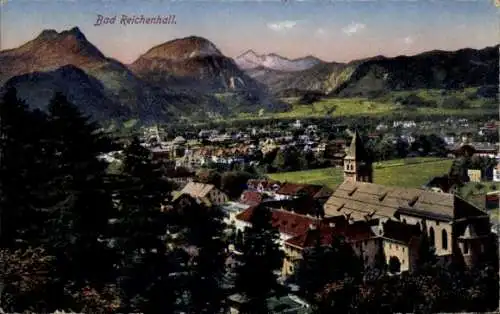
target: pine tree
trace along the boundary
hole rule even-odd
[[[186,217],[187,235],[186,234],[187,245],[196,248],[197,253],[192,260],[189,270],[190,274],[189,278],[188,287],[191,296],[189,309],[195,313],[220,313],[225,292],[222,289],[222,284],[225,268],[225,249],[226,245],[222,239],[223,233],[222,214],[217,208],[209,208],[195,202],[185,213]]]
[[[244,238],[242,262],[237,271],[236,290],[244,295],[249,301],[242,310],[243,313],[267,313],[267,307],[266,300],[271,292],[277,288],[277,280],[274,271],[279,269],[282,263],[283,255],[278,245],[279,235],[277,230],[272,226],[271,221],[272,214],[270,210],[264,206],[258,206],[254,211],[250,220],[251,226],[246,228],[244,234]]]
[[[49,152],[51,157],[47,167],[50,173],[49,184],[53,187],[49,194],[52,206],[48,207],[50,218],[49,222],[50,232],[47,242],[50,253],[56,255],[56,265],[53,272],[59,277],[56,283],[59,295],[66,295],[65,290],[79,291],[90,283],[97,286],[109,280],[113,267],[110,251],[103,239],[107,231],[109,218],[113,208],[110,194],[106,180],[106,164],[98,159],[98,155],[107,149],[109,140],[97,131],[98,126],[86,117],[60,93],[56,93],[49,104],[48,139],[45,150]],[[60,300],[64,307],[79,307],[69,298],[67,301]]]
[[[21,247],[30,242],[33,246],[40,236],[43,218],[43,214],[40,210],[41,204],[40,200],[44,197],[44,193],[40,193],[42,188],[46,183],[44,175],[46,173],[44,165],[43,151],[46,117],[38,111],[34,112],[29,111],[25,103],[17,98],[15,89],[6,89],[0,104],[0,201],[2,210],[0,231],[1,235],[0,240],[3,247]]]
[[[122,310],[129,312],[136,311],[151,313],[163,313],[172,311],[174,300],[174,284],[170,276],[172,272],[172,261],[167,253],[165,244],[162,238],[165,234],[166,226],[161,207],[170,192],[170,185],[162,179],[159,165],[152,162],[150,151],[141,146],[139,141],[136,137],[124,151],[123,176],[116,196],[118,204],[117,220],[114,224],[114,233],[115,246],[120,256],[118,284],[122,295]]]
[[[330,267],[329,262],[330,262],[328,252],[321,242],[320,233],[316,232],[316,239],[314,247],[305,249],[296,274],[297,283],[301,291],[309,301],[314,301],[314,297],[317,292],[321,291],[328,282],[328,278],[325,277],[325,270]]]
[[[433,266],[437,263],[437,257],[435,253],[435,248],[431,246],[427,233],[425,232],[426,228],[424,224],[423,231],[420,237],[416,266],[416,272],[424,272],[429,270]]]

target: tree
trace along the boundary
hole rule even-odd
[[[328,278],[324,274],[325,270],[331,266],[329,262],[331,262],[328,257],[328,253],[323,245],[322,246],[320,232],[315,233],[316,238],[314,247],[310,248],[306,248],[303,252],[303,255],[296,273],[296,281],[302,292],[308,300],[313,301],[316,293],[323,289],[328,282]]]
[[[170,186],[162,177],[159,165],[152,162],[151,152],[140,145],[139,141],[136,137],[124,151],[123,174],[117,193],[118,208],[117,217],[113,230],[113,237],[120,259],[118,274],[118,287],[122,296],[122,302],[121,309],[128,312],[138,311],[152,313],[159,313],[172,311],[174,300],[174,283],[170,276],[173,271],[172,261],[166,251],[166,246],[162,238],[165,234],[166,228],[166,222],[160,209],[171,191]]]
[[[47,182],[46,152],[44,152],[46,132],[46,116],[39,111],[31,112],[25,103],[17,98],[16,89],[8,88],[0,102],[0,204],[2,209],[0,230],[1,234],[0,241],[3,247],[14,247],[23,246],[29,242],[33,245],[41,238],[45,213],[41,210],[45,205]]]
[[[43,248],[38,247],[34,249],[20,249],[16,250],[8,249],[4,249],[0,250],[0,263],[2,267],[0,270],[0,276],[2,280],[1,302],[3,310],[10,312],[22,312],[26,310],[37,312],[50,312],[55,310],[53,297],[50,292],[51,272],[54,257],[47,254]]]
[[[358,287],[354,278],[346,277],[346,278],[338,280],[326,286],[326,289],[317,295],[317,303],[318,305],[315,312],[320,314],[335,313],[356,313],[355,305],[358,292]]]
[[[378,160],[386,160],[392,158],[395,151],[395,148],[391,137],[384,137],[376,144],[375,149],[376,155]]]
[[[204,169],[199,171],[196,175],[197,179],[200,183],[211,184],[218,188],[222,187],[221,186],[221,174],[215,170],[212,170]]]
[[[399,273],[400,271],[401,264],[398,258],[394,256],[391,256],[389,260],[389,263],[388,268],[389,272],[393,273],[394,274]]]
[[[419,239],[418,253],[417,254],[416,271],[419,273],[428,271],[429,269],[437,263],[437,258],[435,252],[435,248],[431,244],[428,237],[425,224],[422,227],[423,230]]]
[[[278,231],[272,226],[271,221],[272,214],[270,210],[264,206],[260,206],[255,208],[250,220],[251,226],[245,229],[244,236],[242,263],[237,269],[237,278],[235,284],[235,289],[247,297],[250,301],[242,310],[243,313],[263,313],[267,312],[267,307],[266,300],[269,296],[270,292],[276,289],[278,285],[273,271],[280,269],[283,257],[283,253],[280,250],[278,243],[279,237]]]
[[[248,180],[255,177],[255,176],[247,172],[237,171],[230,172],[226,172],[222,174],[221,181],[221,189],[231,198],[237,198],[246,188],[246,184]]]
[[[224,297],[224,292],[222,286],[222,282],[224,277],[225,263],[225,249],[227,245],[222,239],[223,235],[222,212],[215,208],[210,209],[200,204],[195,203],[192,207],[185,211],[186,217],[187,234],[186,236],[187,244],[195,247],[197,252],[193,258],[189,268],[189,279],[187,289],[190,293],[189,311],[195,313],[220,313]]]
[[[52,154],[46,169],[51,172],[48,184],[53,187],[48,193],[51,207],[47,205],[49,215],[48,226],[50,231],[47,238],[48,253],[56,257],[55,266],[58,276],[56,283],[63,308],[74,308],[79,306],[74,300],[68,299],[64,302],[65,290],[69,285],[72,289],[79,290],[88,284],[98,285],[111,279],[114,261],[110,257],[110,250],[102,239],[106,236],[108,221],[113,210],[111,195],[106,180],[106,164],[98,159],[98,155],[110,148],[109,139],[97,131],[98,126],[86,117],[60,93],[56,93],[49,104],[48,129],[48,140],[44,149]]]

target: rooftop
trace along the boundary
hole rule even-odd
[[[453,194],[435,192],[413,188],[391,187],[377,184],[362,182],[345,181],[337,188],[325,204],[325,216],[349,215],[355,220],[361,220],[371,218],[395,218],[396,212],[423,216],[448,221],[459,218],[471,216],[481,216],[486,215],[486,213],[468,202]]]

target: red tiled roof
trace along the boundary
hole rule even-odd
[[[314,221],[314,218],[296,214],[281,210],[275,210],[271,209],[272,215],[272,226],[278,228],[280,233],[284,233],[292,236],[296,236],[305,232]],[[236,215],[236,219],[247,222],[250,222],[252,216],[257,206],[253,206]]]
[[[311,196],[312,197],[324,187],[320,185],[299,184],[293,183],[284,183],[276,193],[278,194],[287,195],[296,195],[300,192],[302,191]]]
[[[242,193],[241,198],[241,202],[248,205],[257,205],[261,203],[263,199],[263,197],[261,193],[253,191],[246,191]]]
[[[304,188],[304,185],[302,184],[288,183],[284,183],[278,190],[276,193],[278,194],[287,195],[295,195]]]
[[[368,223],[362,222],[357,222],[353,224],[349,224],[343,219],[337,219],[333,227],[330,226],[328,221],[322,221],[317,229],[308,229],[303,233],[286,241],[286,243],[303,249],[314,246],[317,239],[318,231],[320,234],[321,245],[331,245],[333,236],[344,236],[348,242],[355,242],[369,239],[376,236]]]

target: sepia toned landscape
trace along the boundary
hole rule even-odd
[[[0,312],[5,313],[245,313],[396,313],[495,312],[499,310],[498,234],[500,226],[499,54],[497,12],[492,1],[438,2],[218,1],[119,1],[0,1]]]

